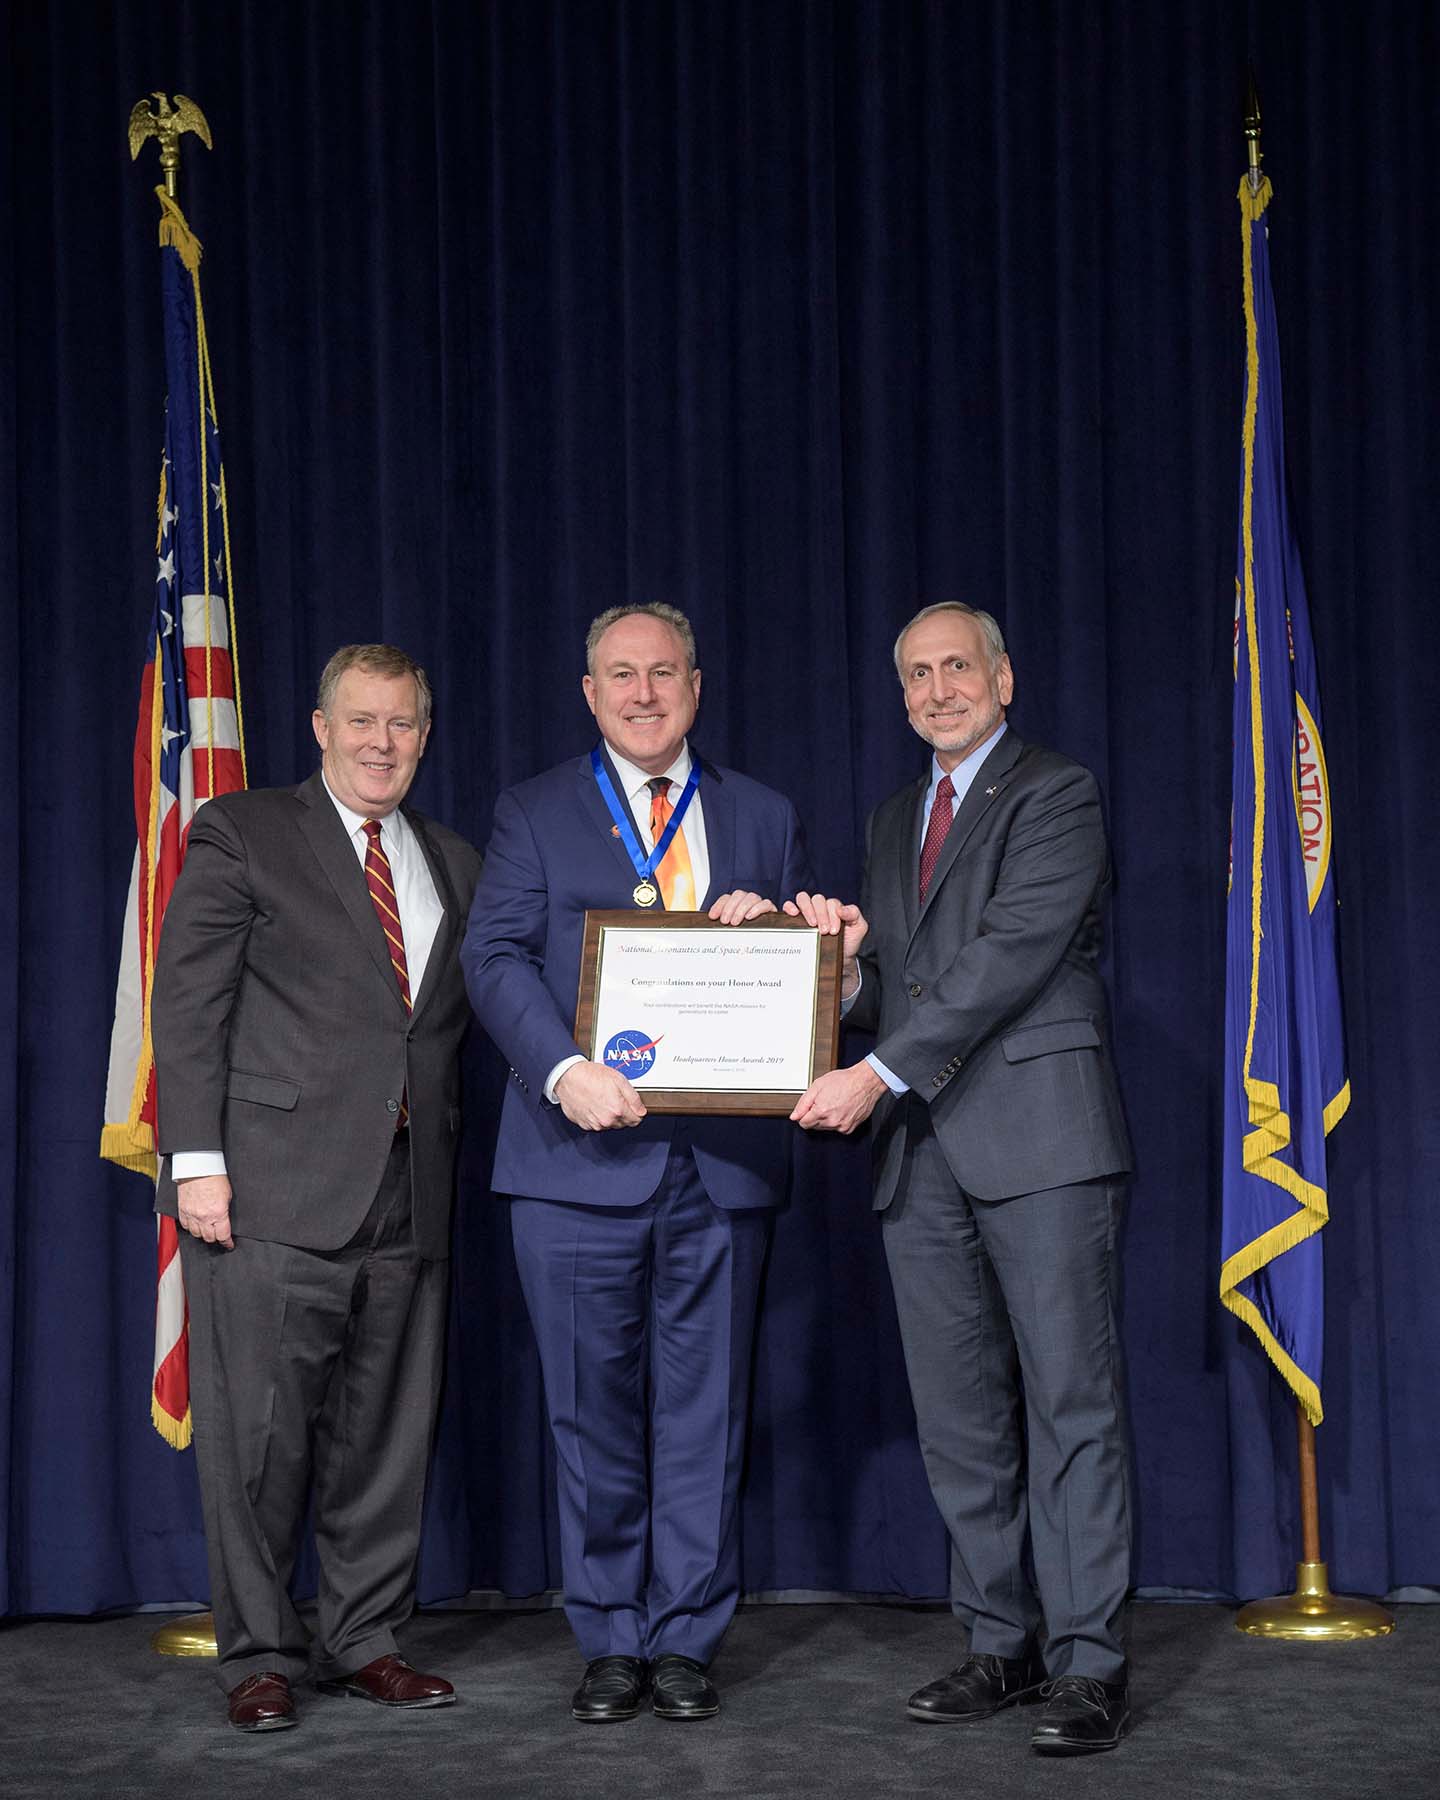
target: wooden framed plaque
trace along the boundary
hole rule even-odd
[[[787,1116],[813,1079],[837,1066],[843,938],[820,933],[800,919],[776,912],[739,926],[719,925],[703,914],[604,909],[586,912],[575,1038],[585,1056],[615,1068],[634,1083],[648,1111],[660,1113]]]

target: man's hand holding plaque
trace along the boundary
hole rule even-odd
[[[747,923],[756,918],[776,911],[774,902],[756,893],[742,890],[734,890],[719,897],[708,910],[708,917],[715,922],[727,925],[735,925]]]
[[[555,1098],[568,1120],[585,1131],[601,1131],[638,1125],[646,1115],[646,1109],[634,1086],[614,1069],[595,1061],[582,1060],[576,1062],[559,1077],[554,1090]]]
[[[843,966],[841,996],[842,1003],[852,998],[859,985],[858,954],[869,928],[858,904],[842,902],[822,894],[800,891],[792,901],[785,902],[784,910],[788,915],[800,917],[824,935],[843,934]]]
[[[836,1069],[821,1075],[811,1084],[790,1115],[792,1121],[807,1130],[829,1130],[850,1134],[868,1119],[876,1102],[886,1090],[884,1081],[864,1062],[853,1067]],[[801,892],[785,905],[785,911],[804,920],[825,935],[843,934],[842,1004],[856,996],[861,981],[857,957],[869,925],[857,904],[842,902],[822,894]]]

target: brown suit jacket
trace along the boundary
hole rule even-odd
[[[427,1259],[447,1256],[460,1106],[458,1051],[469,1017],[457,953],[480,864],[476,849],[456,834],[406,809],[445,911],[412,1012],[406,1012],[359,862],[318,771],[297,788],[234,792],[206,803],[192,823],[186,860],[166,914],[157,962],[152,1009],[161,1153],[224,1148],[233,1194],[231,1219],[234,1233],[322,1250],[336,1249],[355,1234],[377,1190],[392,1145],[401,1093],[409,1108],[414,1226],[417,1246]],[[166,1171],[157,1192],[157,1210],[175,1215],[175,1188]]]

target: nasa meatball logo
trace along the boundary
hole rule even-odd
[[[648,1073],[654,1066],[656,1059],[656,1048],[661,1039],[648,1040],[639,1031],[621,1031],[612,1036],[605,1046],[602,1059],[605,1065],[615,1069],[629,1080],[636,1081]]]

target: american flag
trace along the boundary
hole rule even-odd
[[[168,398],[157,510],[157,572],[134,744],[133,783],[137,845],[132,869],[118,978],[100,1155],[156,1179],[156,1097],[150,1026],[154,960],[166,908],[185,855],[190,822],[204,800],[247,785],[233,643],[228,514],[199,279],[201,249],[174,200],[157,188],[161,205],[162,289]],[[160,1218],[158,1224],[158,1279],[151,1415],[157,1431],[178,1449],[191,1441],[187,1317],[174,1220]]]

